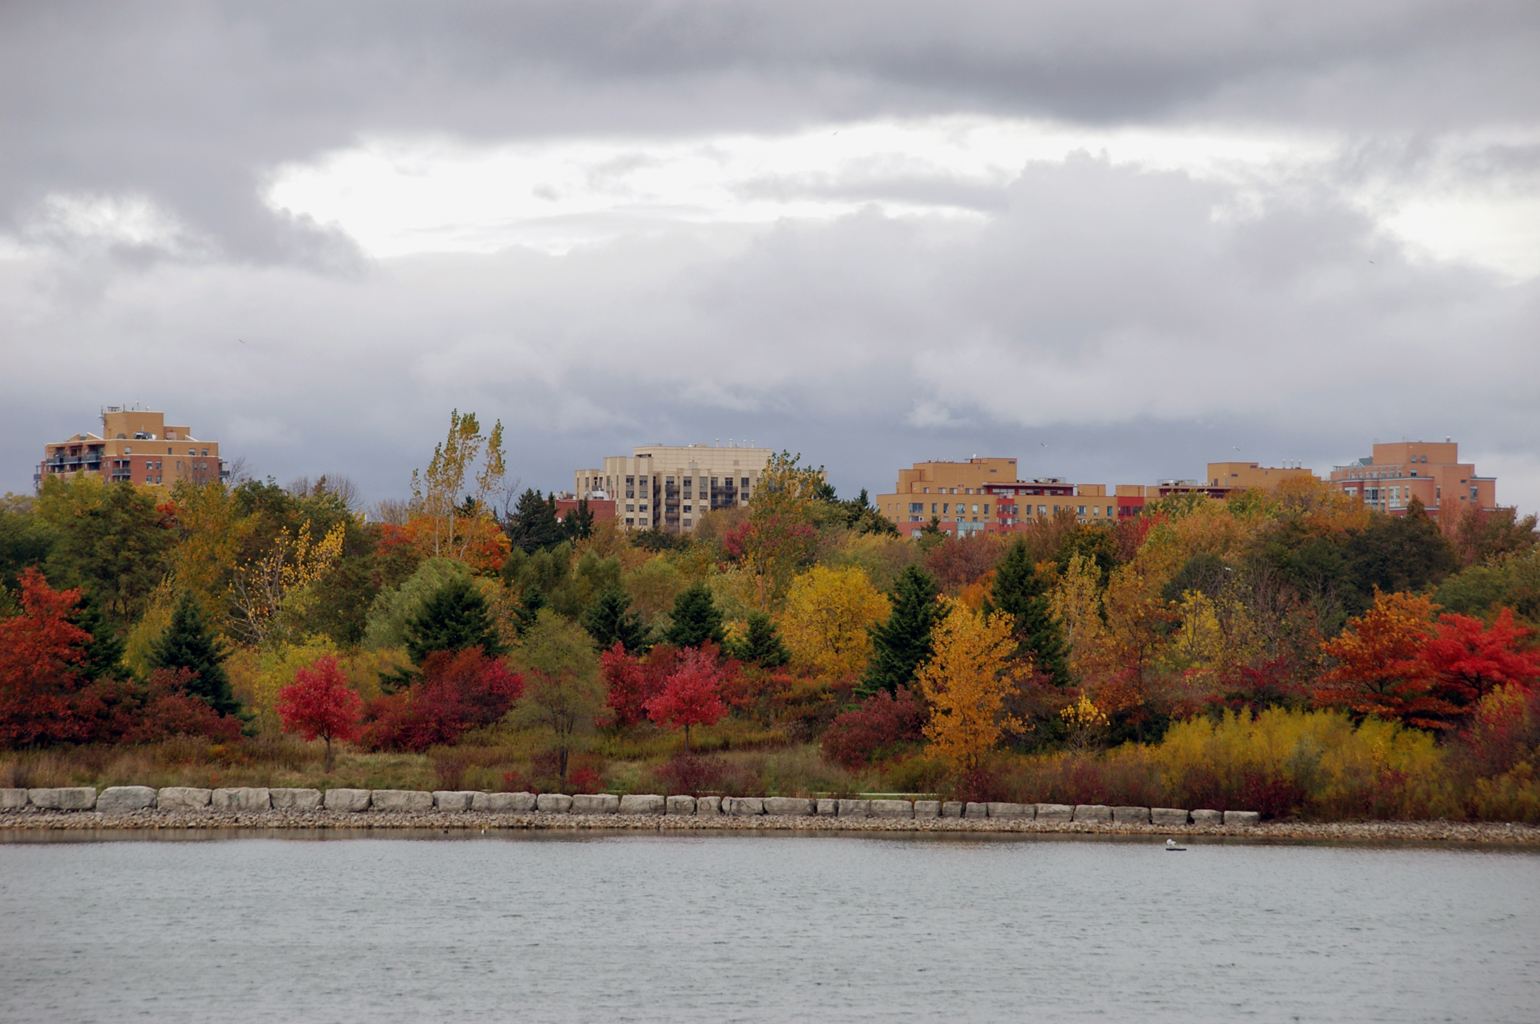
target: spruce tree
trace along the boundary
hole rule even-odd
[[[537,623],[539,611],[547,606],[548,601],[543,590],[535,584],[525,588],[520,597],[520,605],[515,611],[515,627],[520,636],[524,636]]]
[[[639,653],[647,648],[647,629],[639,613],[630,612],[631,598],[622,587],[611,585],[600,591],[583,615],[582,624],[593,638],[597,647],[607,651],[618,641],[628,653]]]
[[[775,668],[783,666],[789,662],[790,656],[770,617],[761,611],[752,611],[748,614],[746,635],[734,646],[733,655],[741,661],[758,665],[764,668]]]
[[[703,582],[696,582],[677,596],[672,614],[672,624],[666,634],[668,643],[680,648],[697,647],[708,640],[721,645],[724,639],[721,611],[715,606],[710,589]]]
[[[90,634],[90,640],[84,645],[85,661],[79,667],[84,678],[91,680],[117,677],[120,671],[120,661],[126,647],[125,641],[118,637],[106,622],[101,610],[101,604],[90,592],[86,592],[81,602],[70,616],[71,623]]]
[[[1050,675],[1055,685],[1064,686],[1073,682],[1067,664],[1068,649],[1062,626],[1050,611],[1048,585],[1036,571],[1024,540],[1018,539],[998,564],[991,594],[985,605],[985,612],[1002,611],[1014,616],[1019,656],[1030,656],[1037,670]]]
[[[404,630],[405,645],[413,662],[420,665],[428,654],[437,651],[459,651],[478,646],[489,656],[500,655],[503,650],[485,600],[468,579],[454,578],[435,591],[419,612],[408,621]]]
[[[561,521],[564,537],[569,540],[579,540],[591,536],[593,531],[594,515],[588,505],[587,499],[579,499],[576,508],[570,511]]]
[[[873,644],[872,654],[859,688],[860,693],[868,696],[884,690],[892,694],[900,687],[912,685],[917,670],[929,657],[932,651],[931,631],[938,613],[938,586],[933,576],[916,566],[907,566],[894,584],[890,617],[886,622],[870,629]]]
[[[189,592],[183,592],[176,606],[170,625],[153,648],[149,660],[153,667],[175,670],[185,668],[197,674],[187,684],[187,694],[204,700],[220,714],[236,715],[241,707],[232,692],[228,676],[221,665],[229,653],[209,631],[201,610]]]
[[[557,545],[565,538],[563,526],[557,518],[554,496],[549,499],[543,498],[537,490],[528,489],[520,496],[512,514],[507,517],[505,530],[512,544],[526,552],[532,552]]]

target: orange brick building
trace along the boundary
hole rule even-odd
[[[1420,500],[1430,514],[1436,516],[1445,508],[1456,513],[1472,507],[1490,510],[1496,508],[1495,478],[1477,476],[1474,464],[1459,462],[1457,443],[1447,439],[1443,443],[1402,442],[1373,445],[1372,455],[1345,466],[1334,467],[1329,480],[1333,486],[1387,514],[1404,515],[1412,497]]]
[[[33,479],[39,487],[46,476],[70,479],[81,473],[96,473],[111,481],[164,486],[170,486],[180,479],[202,482],[228,479],[228,469],[219,454],[219,442],[195,439],[188,426],[167,425],[162,412],[111,406],[101,409],[102,434],[83,433],[66,440],[45,445],[44,457]]]

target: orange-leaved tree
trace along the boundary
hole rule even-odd
[[[317,659],[310,667],[297,670],[294,683],[280,690],[275,707],[284,732],[300,733],[307,742],[319,738],[325,741],[325,772],[331,772],[333,765],[332,739],[349,740],[357,737],[362,710],[362,701],[358,694],[347,686],[346,678],[335,656],[328,655]]]
[[[1457,709],[1435,692],[1436,677],[1423,655],[1423,647],[1434,631],[1432,620],[1435,607],[1429,597],[1400,592],[1387,593],[1376,590],[1373,606],[1361,616],[1350,620],[1340,636],[1321,645],[1323,653],[1336,661],[1336,666],[1324,675],[1314,697],[1317,706],[1342,709],[1360,716],[1371,715],[1427,729],[1446,729]]]
[[[933,628],[933,655],[917,672],[917,681],[932,710],[924,732],[929,742],[929,753],[945,762],[959,778],[980,770],[1005,731],[1024,731],[1024,724],[1009,714],[1006,702],[1017,685],[1017,675],[1023,666],[1012,663],[1016,648],[1013,617],[999,612],[986,616],[957,603],[950,603],[944,616]]]

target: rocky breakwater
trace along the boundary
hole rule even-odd
[[[1068,804],[915,800],[886,797],[866,798],[736,797],[641,794],[492,793],[477,791],[426,791],[241,787],[221,788],[119,786],[98,791],[89,787],[0,789],[0,828],[59,829],[164,828],[473,829],[754,829],[781,830],[1131,833],[1299,838],[1490,841],[1540,844],[1540,827],[1517,824],[1428,822],[1261,823],[1257,811]]]

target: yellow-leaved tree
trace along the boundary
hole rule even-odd
[[[432,554],[436,557],[464,558],[467,550],[492,520],[492,500],[502,489],[506,475],[503,430],[499,419],[489,435],[483,435],[475,413],[460,414],[457,409],[452,411],[450,429],[445,441],[438,444],[426,471],[412,473],[413,498],[410,509],[412,516],[430,519],[432,526]],[[473,489],[468,488],[467,475],[473,479]]]
[[[959,778],[980,769],[1004,733],[1025,731],[1025,724],[1008,713],[1007,700],[1018,684],[1017,673],[1027,667],[1012,661],[1017,646],[1012,616],[999,612],[986,616],[954,601],[932,631],[933,655],[916,673],[921,690],[933,711],[924,732],[929,741],[928,754],[944,761]]]
[[[307,590],[340,556],[345,535],[345,524],[339,519],[319,542],[312,539],[308,519],[293,536],[285,527],[275,539],[266,555],[236,566],[230,588],[234,630],[247,642],[259,645],[283,638],[286,611],[293,618],[302,619],[308,600]]]
[[[838,569],[818,566],[794,578],[788,591],[780,631],[795,665],[829,679],[837,679],[863,672],[871,653],[871,639],[868,627],[886,620],[891,611],[889,600],[873,587],[865,571],[857,567]]]
[[[1092,670],[1105,626],[1101,616],[1100,573],[1093,558],[1076,554],[1069,559],[1050,596],[1050,613],[1062,624],[1069,651],[1068,663],[1073,673],[1082,677]]]

